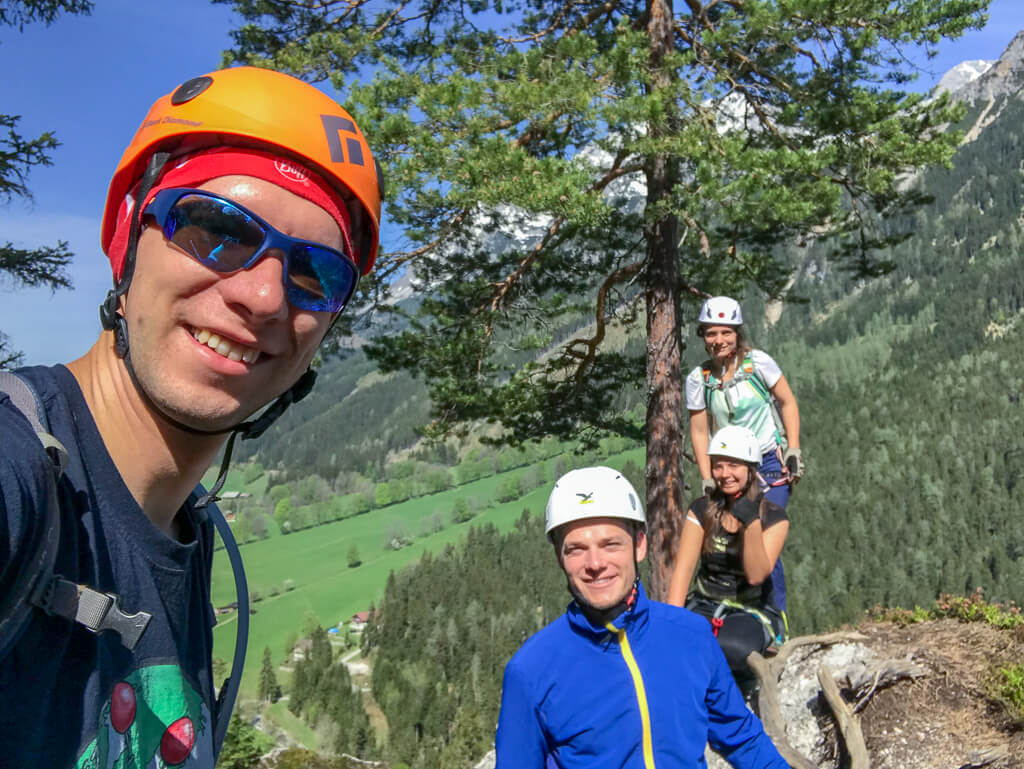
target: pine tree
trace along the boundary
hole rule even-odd
[[[281,689],[278,683],[272,660],[271,651],[269,647],[265,647],[260,675],[259,686],[259,697],[261,701],[273,703],[277,701],[281,695]]]
[[[227,730],[222,750],[217,761],[217,769],[249,769],[256,766],[261,756],[273,748],[275,741],[268,735],[262,733],[241,719],[237,711],[232,716]]]
[[[51,152],[61,144],[52,133],[46,132],[33,139],[25,139],[17,130],[21,116],[0,113],[0,201],[8,202],[15,198],[31,200],[32,196],[27,184],[29,172],[34,166],[52,166]],[[32,249],[15,248],[11,242],[0,243],[0,276],[14,288],[46,286],[52,290],[72,287],[67,268],[73,256],[66,241],[58,241],[57,245]],[[0,6],[0,26],[21,29],[26,23],[41,22],[49,26],[62,13],[89,15],[94,4],[86,0],[13,0]],[[6,335],[0,330],[0,368],[10,368],[22,362],[22,354],[8,347]]]
[[[435,417],[429,432],[438,436],[479,418],[502,423],[504,440],[517,442],[551,433],[594,440],[606,431],[645,438],[654,595],[661,594],[671,568],[672,522],[683,516],[683,399],[680,367],[685,303],[713,293],[741,294],[749,285],[778,296],[789,277],[776,260],[776,245],[836,236],[836,259],[859,275],[881,275],[893,265],[874,250],[900,240],[907,232],[884,232],[875,223],[921,201],[898,181],[912,168],[949,162],[959,137],[935,129],[963,113],[943,98],[930,102],[901,88],[915,74],[905,52],[982,25],[987,0],[876,0],[824,5],[816,0],[747,3],[689,0],[676,13],[670,0],[503,3],[347,3],[266,11],[263,5],[238,0],[234,7],[248,22],[229,58],[268,65],[345,85],[351,109],[389,173],[389,214],[416,248],[382,256],[374,280],[361,285],[367,299],[381,297],[395,272],[411,265],[424,299],[406,331],[385,336],[368,349],[386,370],[404,368],[422,375],[429,386]],[[533,227],[536,237],[526,244],[487,245],[480,236],[516,222]],[[611,343],[615,326],[641,330],[647,341],[640,358]],[[644,189],[643,210],[624,210],[621,204],[629,183]],[[622,391],[643,392],[646,402],[636,414],[617,407]],[[379,62],[372,83],[357,86],[358,73]]]

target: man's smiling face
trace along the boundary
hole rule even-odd
[[[224,429],[242,420],[289,388],[308,367],[329,325],[332,314],[297,309],[288,302],[282,278],[283,254],[270,250],[253,267],[228,274],[214,272],[165,239],[161,230],[146,221],[139,241],[138,263],[124,309],[130,332],[132,362],[136,376],[155,403],[173,418],[199,429]],[[244,206],[284,233],[339,249],[343,248],[341,230],[330,214],[319,206],[263,179],[244,176],[222,176],[199,186]]]
[[[559,561],[568,578],[573,595],[594,609],[605,610],[616,606],[629,595],[636,577],[636,564],[646,556],[646,538],[642,529],[636,533],[636,552],[634,561],[634,539],[632,524],[623,519],[607,517],[580,520],[567,524],[561,535]]]

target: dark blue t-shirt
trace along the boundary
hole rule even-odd
[[[49,431],[67,448],[71,460],[57,487],[61,502],[61,534],[54,572],[73,582],[116,594],[124,612],[146,611],[154,615],[133,653],[125,648],[115,632],[92,633],[82,625],[35,610],[13,648],[0,662],[0,763],[5,769],[132,766],[213,767],[212,609],[209,598],[213,540],[211,523],[187,504],[180,514],[184,543],[173,540],[151,523],[129,492],[106,449],[76,380],[67,368],[29,368],[17,372],[33,384],[43,403]],[[0,591],[8,590],[30,547],[47,493],[51,463],[26,418],[0,393]]]

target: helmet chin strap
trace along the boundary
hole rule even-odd
[[[115,279],[115,285],[107,294],[99,309],[102,327],[114,334],[115,353],[123,361],[134,388],[149,410],[176,428],[195,435],[210,436],[230,433],[217,478],[211,489],[196,502],[195,507],[200,510],[218,499],[217,495],[225,483],[235,440],[240,434],[244,440],[258,438],[290,405],[303,399],[311,391],[316,380],[316,371],[309,369],[287,390],[273,401],[257,418],[218,430],[204,430],[187,425],[171,416],[152,399],[136,375],[131,359],[127,322],[119,308],[121,296],[126,296],[134,273],[138,241],[140,236],[143,216],[141,211],[133,211],[124,266],[120,279]],[[135,203],[141,207],[170,156],[166,151],[153,154],[141,180]]]
[[[637,574],[629,591],[623,599],[611,607],[601,609],[594,606],[584,599],[574,588],[571,581],[568,581],[568,589],[572,597],[580,607],[584,615],[596,626],[604,626],[626,612],[632,609],[635,604],[636,597],[640,582],[639,574]]]

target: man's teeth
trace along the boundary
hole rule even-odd
[[[259,356],[259,351],[251,348],[236,344],[205,329],[193,329],[193,336],[197,341],[233,361],[243,361],[249,364],[255,363]]]

